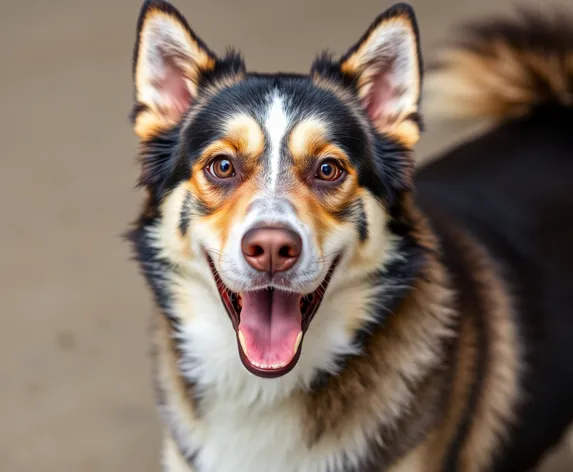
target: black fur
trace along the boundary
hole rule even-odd
[[[367,218],[362,200],[359,200],[357,204],[358,208],[358,217],[357,222],[359,238],[360,241],[363,242],[367,239],[369,234],[368,223]]]
[[[180,147],[179,140],[180,126],[176,126],[154,136],[141,144],[141,151],[139,157],[139,161],[141,169],[138,185],[147,188],[151,193],[154,204],[158,204],[165,193],[172,189],[178,181],[185,179],[190,177],[190,169],[179,165]]]
[[[192,212],[192,208],[193,198],[190,192],[187,190],[182,206],[180,215],[179,230],[182,235],[186,235],[188,230]]]
[[[490,250],[495,260],[502,264],[517,303],[519,327],[526,352],[525,376],[522,383],[523,401],[517,413],[518,422],[491,472],[525,471],[533,467],[548,448],[556,444],[573,417],[573,225],[573,193],[570,188],[573,177],[573,109],[548,106],[539,108],[526,117],[509,122],[486,134],[460,146],[418,172],[415,180],[418,204],[430,214],[436,207],[452,221],[468,230]]]
[[[510,52],[527,87],[526,102],[511,104],[529,108],[520,118],[505,118],[504,122],[485,134],[455,148],[420,170],[415,180],[418,204],[429,214],[436,215],[437,211],[456,224],[462,226],[484,244],[502,268],[516,305],[519,334],[524,350],[524,372],[521,381],[521,397],[516,414],[517,422],[511,427],[509,439],[494,462],[491,472],[504,472],[533,470],[553,446],[557,445],[573,418],[573,242],[573,194],[570,189],[573,178],[573,108],[570,103],[573,90],[573,39],[572,18],[568,14],[541,15],[531,10],[523,10],[519,20],[491,19],[462,25],[459,37],[453,47],[485,59],[498,56],[500,42]],[[506,100],[505,95],[485,90],[498,100]],[[445,64],[438,62],[430,68],[442,68]],[[504,79],[506,88],[513,86],[509,79]],[[453,449],[450,464],[455,463]]]
[[[294,121],[308,113],[316,113],[328,117],[329,126],[332,130],[332,140],[347,152],[359,175],[359,183],[392,207],[399,195],[408,189],[412,163],[406,148],[399,143],[377,133],[373,130],[365,130],[353,115],[352,111],[331,92],[315,86],[308,76],[250,74],[247,79],[227,88],[207,99],[201,108],[184,130],[177,126],[159,134],[143,144],[141,156],[142,172],[140,184],[150,189],[157,202],[181,181],[191,178],[191,166],[206,147],[220,136],[227,116],[234,111],[247,112],[262,125],[262,113],[265,108],[268,94],[275,88],[289,98],[289,111]],[[369,141],[374,144],[370,147],[363,144]]]
[[[166,282],[165,277],[170,273],[171,265],[168,261],[161,257],[158,251],[151,242],[148,229],[154,226],[157,221],[157,215],[148,216],[144,215],[138,219],[133,228],[125,234],[127,240],[131,242],[134,257],[138,261],[140,269],[154,297],[156,304],[162,312],[175,326],[178,322],[176,316],[172,314],[173,299],[171,293],[165,289]]]

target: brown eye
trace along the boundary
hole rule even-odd
[[[342,176],[344,171],[340,165],[333,159],[327,159],[320,164],[317,171],[316,175],[316,179],[329,182],[334,182],[338,180]]]
[[[225,156],[220,156],[211,161],[206,170],[213,176],[219,179],[227,179],[233,177],[235,174],[235,170],[233,165],[230,159]]]

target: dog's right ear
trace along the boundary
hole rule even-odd
[[[147,138],[178,123],[194,100],[197,94],[197,88],[201,75],[214,69],[217,58],[191,30],[182,14],[168,2],[161,0],[147,0],[142,7],[139,18],[133,64],[133,75],[136,103],[132,115],[135,132],[143,139]]]

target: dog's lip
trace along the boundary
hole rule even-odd
[[[310,311],[303,313],[301,326],[302,338],[295,354],[291,361],[287,365],[275,368],[266,368],[255,366],[247,357],[241,345],[239,338],[239,331],[240,315],[235,308],[232,298],[235,293],[228,289],[221,278],[210,255],[206,254],[208,263],[216,283],[219,294],[236,333],[239,353],[242,362],[246,369],[255,375],[265,378],[274,378],[282,376],[291,371],[297,363],[300,357],[304,336],[321,304],[336,267],[337,267],[341,256],[336,256],[320,285],[313,291],[307,294],[300,294],[301,301],[304,297],[311,295],[314,296],[310,306]],[[278,290],[283,289],[280,287],[276,287]]]

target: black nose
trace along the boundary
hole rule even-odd
[[[259,271],[271,274],[288,270],[296,263],[300,256],[302,247],[302,242],[298,234],[291,230],[283,228],[271,227],[261,227],[249,230],[244,236],[242,240],[242,251],[246,261],[250,266]]]

